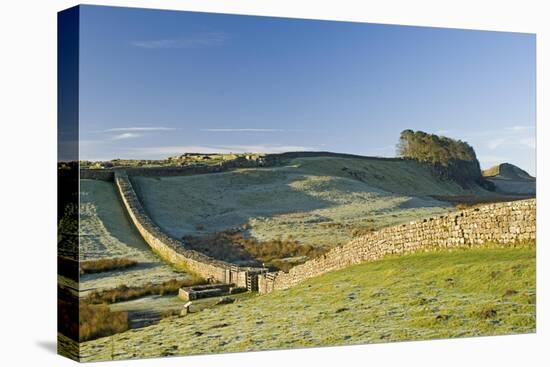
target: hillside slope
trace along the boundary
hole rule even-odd
[[[506,194],[515,194],[534,195],[536,192],[536,179],[520,168],[510,163],[503,163],[492,167],[482,172],[484,177],[495,184],[496,190],[498,192]]]
[[[424,253],[391,258],[371,263],[365,263],[311,279],[291,289],[274,293],[180,317],[167,318],[156,325],[84,343],[81,350],[84,361],[133,358],[186,354],[231,352],[269,349],[365,343],[535,332],[535,248],[532,244],[524,248],[467,250],[454,252]]]
[[[251,237],[259,241],[293,238],[303,244],[328,248],[346,243],[357,233],[397,224],[428,216],[447,212],[453,208],[449,203],[433,199],[429,195],[451,196],[456,195],[484,195],[488,193],[480,188],[466,190],[455,182],[438,178],[426,166],[410,160],[326,157],[291,158],[285,165],[266,168],[251,168],[212,174],[175,177],[133,177],[133,184],[150,216],[164,231],[177,238],[188,236],[205,236],[232,228],[239,228],[245,237]]]
[[[158,284],[171,279],[188,279],[188,274],[177,272],[158,258],[150,249],[130,222],[121,205],[113,184],[109,182],[94,180],[80,180],[80,239],[79,252],[80,260],[95,260],[103,258],[121,258],[136,261],[136,265],[130,268],[90,274],[82,274],[79,279],[80,296],[86,295],[88,290],[99,290],[113,288],[122,284],[134,286],[139,286],[150,283]]]

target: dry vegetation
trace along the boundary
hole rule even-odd
[[[301,256],[313,257],[331,248],[349,242],[354,236],[420,218],[447,213],[452,207],[449,203],[437,200],[427,195],[484,195],[488,193],[480,188],[465,189],[452,181],[438,178],[424,165],[412,160],[390,160],[331,157],[292,158],[284,166],[242,169],[219,173],[174,177],[132,177],[132,183],[148,214],[169,235],[187,240],[194,248],[209,255],[242,264],[254,261],[268,263],[273,267],[286,268],[289,261],[300,261]],[[232,238],[236,234],[225,232],[240,229],[244,239]],[[275,247],[282,251],[278,258],[270,255]],[[297,246],[305,246],[304,250],[298,250]]]
[[[87,299],[80,299],[66,288],[58,287],[58,332],[75,341],[85,341],[118,333],[128,330],[128,316],[126,312],[111,312],[108,304],[93,304]]]
[[[123,332],[129,329],[128,322],[128,316],[127,312],[114,312],[110,311],[109,306],[105,304],[90,304],[84,301],[80,301],[79,310],[79,341],[86,341]]]
[[[174,279],[158,284],[149,283],[143,286],[135,287],[130,287],[126,285],[121,285],[115,288],[107,290],[91,292],[86,299],[86,302],[93,304],[114,303],[138,298],[151,295],[161,295],[176,294],[181,287],[200,284],[204,284],[205,281],[199,278],[191,278],[189,279]]]
[[[218,259],[235,262],[245,262],[251,265],[263,265],[274,269],[287,271],[293,266],[303,262],[310,258],[318,256],[327,250],[323,247],[317,247],[307,244],[301,244],[293,238],[260,241],[251,237],[246,237],[240,230],[227,230],[216,234],[199,237],[197,236],[184,236],[183,241],[191,248]]]
[[[80,273],[81,275],[85,274],[105,272],[120,269],[125,269],[136,265],[137,261],[131,259],[123,258],[104,258],[92,260],[82,261],[79,263],[80,267]]]
[[[536,324],[535,243],[526,243],[524,247],[471,249],[449,252],[421,253],[387,258],[379,261],[361,264],[310,279],[290,289],[276,292],[217,308],[212,308],[185,316],[165,319],[156,325],[89,342],[82,344],[82,357],[84,361],[151,357],[205,353],[222,353],[272,349],[430,339],[534,332]]]
[[[128,313],[124,311],[112,311],[109,305],[118,302],[126,301],[152,295],[163,295],[176,294],[181,287],[204,283],[202,279],[195,278],[183,280],[174,279],[158,284],[151,283],[141,287],[130,287],[123,285],[113,289],[93,292],[86,297],[80,299],[65,290],[60,288],[58,300],[58,308],[59,332],[74,340],[86,341],[123,332],[129,329]],[[175,310],[162,311],[161,317],[175,316]],[[74,322],[77,318],[79,321],[78,330]]]

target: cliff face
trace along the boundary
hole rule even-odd
[[[476,184],[488,190],[492,191],[492,185],[487,185],[481,173],[479,162],[476,160],[471,161],[459,160],[452,160],[445,166],[438,164],[432,165],[432,169],[436,175],[442,178],[455,181],[463,188],[469,188]]]

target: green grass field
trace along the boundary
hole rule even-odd
[[[447,212],[453,208],[449,203],[433,199],[427,195],[485,195],[482,189],[466,190],[454,182],[441,180],[432,175],[426,167],[412,161],[325,157],[294,159],[280,167],[241,169],[223,173],[177,177],[133,177],[133,184],[151,218],[168,233],[177,238],[188,235],[203,236],[232,228],[243,228],[243,233],[259,241],[293,238],[304,244],[329,248],[347,243],[353,236],[354,231],[373,230],[429,216]]]
[[[415,254],[399,257],[390,257],[380,261],[358,265],[308,280],[291,289],[258,296],[229,305],[219,306],[185,316],[165,318],[159,324],[83,343],[81,349],[83,361],[152,357],[169,355],[232,352],[285,348],[381,342],[535,332],[535,246],[532,244],[521,248],[491,248]]]

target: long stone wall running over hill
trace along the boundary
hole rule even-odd
[[[130,218],[144,239],[156,253],[166,261],[173,264],[183,266],[190,271],[208,279],[212,279],[219,282],[234,284],[238,287],[246,287],[251,290],[257,290],[256,281],[257,274],[268,270],[263,268],[240,267],[215,259],[193,250],[186,249],[184,243],[165,234],[148,216],[140,202],[125,171],[115,171],[114,180]]]
[[[308,261],[285,272],[267,273],[259,276],[258,283],[259,293],[267,293],[277,289],[289,288],[306,279],[363,262],[376,260],[390,254],[405,254],[414,252],[446,249],[476,247],[487,242],[511,245],[518,241],[536,239],[536,203],[534,198],[528,200],[491,204],[446,215],[417,221],[383,229],[355,239],[344,245],[333,249],[322,256]]]

